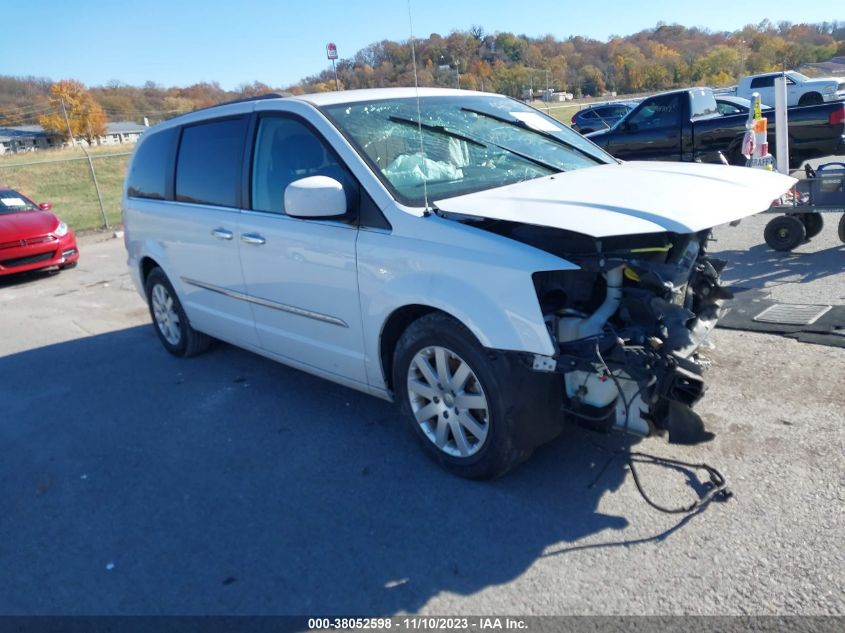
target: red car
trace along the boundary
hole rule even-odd
[[[36,204],[25,196],[14,190],[0,186],[0,276],[50,267],[69,268],[75,266],[79,257],[79,253],[75,237],[69,227],[50,211],[52,207],[50,203]]]

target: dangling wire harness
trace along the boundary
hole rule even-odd
[[[627,457],[627,462],[637,489],[644,500],[652,507],[661,512],[669,514],[687,514],[700,510],[714,500],[727,501],[733,494],[728,488],[724,476],[715,468],[705,463],[692,463],[653,455],[641,452],[632,452],[621,449],[613,453],[589,487],[593,488],[614,461],[620,457]],[[710,481],[706,483],[708,490],[695,501],[689,505],[675,508],[668,508],[657,503],[650,498],[644,489],[634,463],[652,464],[669,467],[678,467],[707,472]],[[629,427],[630,401],[626,400],[624,393],[618,379],[610,369],[602,356],[596,340],[595,354],[601,364],[616,386],[619,398],[621,398],[625,409],[625,428]],[[599,448],[607,450],[604,446]]]
[[[652,507],[661,512],[672,514],[685,514],[700,510],[714,500],[727,501],[733,494],[728,488],[724,476],[715,468],[705,463],[693,463],[662,457],[640,452],[630,452],[623,449],[614,452],[588,488],[594,488],[613,462],[620,457],[626,457],[633,479],[638,491],[644,500]],[[706,483],[708,490],[695,501],[689,505],[675,508],[669,508],[661,505],[652,500],[645,491],[635,467],[635,463],[643,463],[671,467],[680,467],[695,470],[702,470],[708,473],[709,479]],[[608,449],[599,446],[603,451]]]

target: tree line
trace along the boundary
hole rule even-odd
[[[420,86],[440,86],[489,91],[519,97],[529,88],[540,89],[548,87],[582,96],[614,91],[623,94],[658,91],[680,86],[699,85],[721,86],[733,83],[743,74],[797,68],[803,64],[820,62],[845,53],[845,22],[834,21],[817,24],[774,23],[765,20],[734,32],[712,32],[705,29],[663,23],[626,37],[614,36],[603,42],[578,36],[560,40],[552,36],[532,37],[505,32],[487,33],[479,25],[443,36],[435,33],[412,41],[417,64],[413,68],[411,42],[386,40],[375,43],[336,63],[339,88],[344,89],[414,86],[415,78]],[[131,86],[118,81],[87,89],[78,81],[64,80],[55,83],[45,78],[0,76],[0,126],[38,124],[64,135],[69,127],[76,136],[96,137],[108,120],[157,121],[221,102],[273,92],[302,93],[335,90],[334,72],[329,68],[292,85],[275,88],[260,82],[244,83],[235,90],[225,90],[216,82],[202,82],[186,87],[164,87],[150,80],[142,86]]]
[[[796,68],[802,64],[826,61],[837,55],[845,55],[845,22],[826,22],[819,24],[774,23],[765,20],[735,32],[711,32],[705,29],[660,23],[654,27],[626,37],[613,36],[606,43],[578,36],[559,41],[551,35],[535,38],[506,32],[489,34],[476,25],[467,31],[456,31],[445,37],[435,34],[415,41],[417,82],[422,86],[447,86],[490,91],[520,97],[527,88],[551,88],[579,95],[596,95],[611,91],[624,94],[661,90],[690,85],[721,86],[731,84],[744,74]],[[369,46],[337,64],[337,76],[342,88],[368,88],[415,85],[410,43],[385,40]],[[330,68],[289,88],[293,93],[334,90],[334,74]]]

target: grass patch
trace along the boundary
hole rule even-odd
[[[568,127],[571,125],[571,120],[575,113],[590,104],[580,101],[577,103],[548,103],[536,101],[530,105],[556,119]]]
[[[75,230],[103,228],[103,220],[88,162],[82,150],[59,150],[20,154],[0,158],[0,184],[16,189],[36,202],[51,202],[55,213]],[[133,146],[122,145],[89,149],[97,177],[109,225],[120,224],[120,202],[124,177],[130,155],[111,156],[107,154],[124,153]]]

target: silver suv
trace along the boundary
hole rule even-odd
[[[621,163],[555,120],[519,102],[494,94],[431,89],[389,89],[264,98],[218,106],[167,121],[144,134],[130,164],[122,203],[130,274],[147,302],[160,341],[170,353],[186,357],[206,350],[213,337],[374,396],[397,401],[404,418],[432,458],[458,475],[480,479],[500,475],[558,433],[568,419],[643,435],[667,431],[681,440],[699,422],[689,408],[704,392],[696,349],[720,316],[725,295],[717,280],[723,263],[707,257],[709,228],[760,211],[791,186],[794,179],[747,169],[695,164]]]

